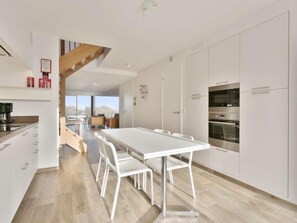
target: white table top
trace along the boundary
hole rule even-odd
[[[107,137],[137,153],[145,159],[156,158],[166,156],[179,154],[188,152],[201,150],[210,148],[210,144],[206,143],[184,139],[165,134],[154,132],[154,131],[142,128],[121,128],[119,129],[107,129],[102,131]]]

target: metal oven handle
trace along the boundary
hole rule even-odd
[[[227,125],[236,126],[236,123],[224,122],[208,121],[210,122],[208,123],[218,124]]]

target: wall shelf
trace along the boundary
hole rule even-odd
[[[0,100],[26,100],[48,101],[52,100],[51,93],[51,89],[30,88],[24,87],[12,87],[0,86]]]

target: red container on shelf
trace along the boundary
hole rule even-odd
[[[34,77],[27,77],[27,87],[31,87],[34,88]]]

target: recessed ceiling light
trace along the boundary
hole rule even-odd
[[[130,63],[126,63],[126,65],[129,69],[130,68],[132,67]]]

